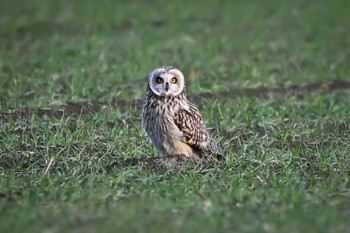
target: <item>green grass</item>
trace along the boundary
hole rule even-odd
[[[350,76],[350,30],[349,1],[222,1],[210,3],[181,1],[172,2],[110,1],[0,1],[0,228],[2,232],[350,232],[350,89],[328,88],[329,81],[348,81]],[[141,129],[140,110],[132,102],[144,96],[147,74],[160,65],[175,65],[183,71],[187,78],[187,93],[194,98],[205,92],[224,93],[233,90],[263,86],[276,88],[318,82],[324,87],[295,94],[289,92],[270,95],[264,98],[249,95],[206,97],[197,103],[207,124],[226,155],[226,164],[213,163],[189,166],[183,169],[157,169],[144,162],[146,156],[155,157],[156,152]],[[100,107],[95,112],[72,114],[68,113],[61,117],[35,114],[36,109],[58,108],[60,104],[90,102]],[[4,117],[11,112],[18,112],[28,110],[21,118]],[[109,106],[114,101],[119,104]]]

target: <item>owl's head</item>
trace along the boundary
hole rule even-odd
[[[178,95],[183,91],[185,86],[185,82],[184,77],[181,71],[174,67],[170,66],[162,66],[162,67],[154,69],[148,78],[149,86],[153,93],[159,96],[174,96]]]

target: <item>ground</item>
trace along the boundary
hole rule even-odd
[[[350,204],[350,52],[349,2],[344,0],[326,1],[224,1],[214,2],[178,1],[174,2],[150,1],[29,1],[0,1],[0,228],[5,232],[349,232]],[[148,74],[159,65],[175,65],[186,75],[188,98],[199,108],[210,131],[226,156],[225,160],[194,160],[176,156],[160,158],[142,130],[140,121],[141,107]]]

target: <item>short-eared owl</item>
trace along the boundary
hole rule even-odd
[[[221,159],[222,156],[216,143],[209,135],[202,120],[201,115],[195,106],[187,100],[185,89],[185,79],[181,71],[172,66],[163,66],[152,71],[148,78],[148,81],[142,114],[142,126],[156,148],[160,156],[175,155],[183,155],[187,157],[204,157],[207,155],[214,155]]]

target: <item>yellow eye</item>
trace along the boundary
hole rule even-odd
[[[164,79],[160,77],[158,77],[156,81],[158,81],[156,82],[160,84],[164,82]]]
[[[173,84],[177,83],[177,79],[174,77],[169,81]]]

